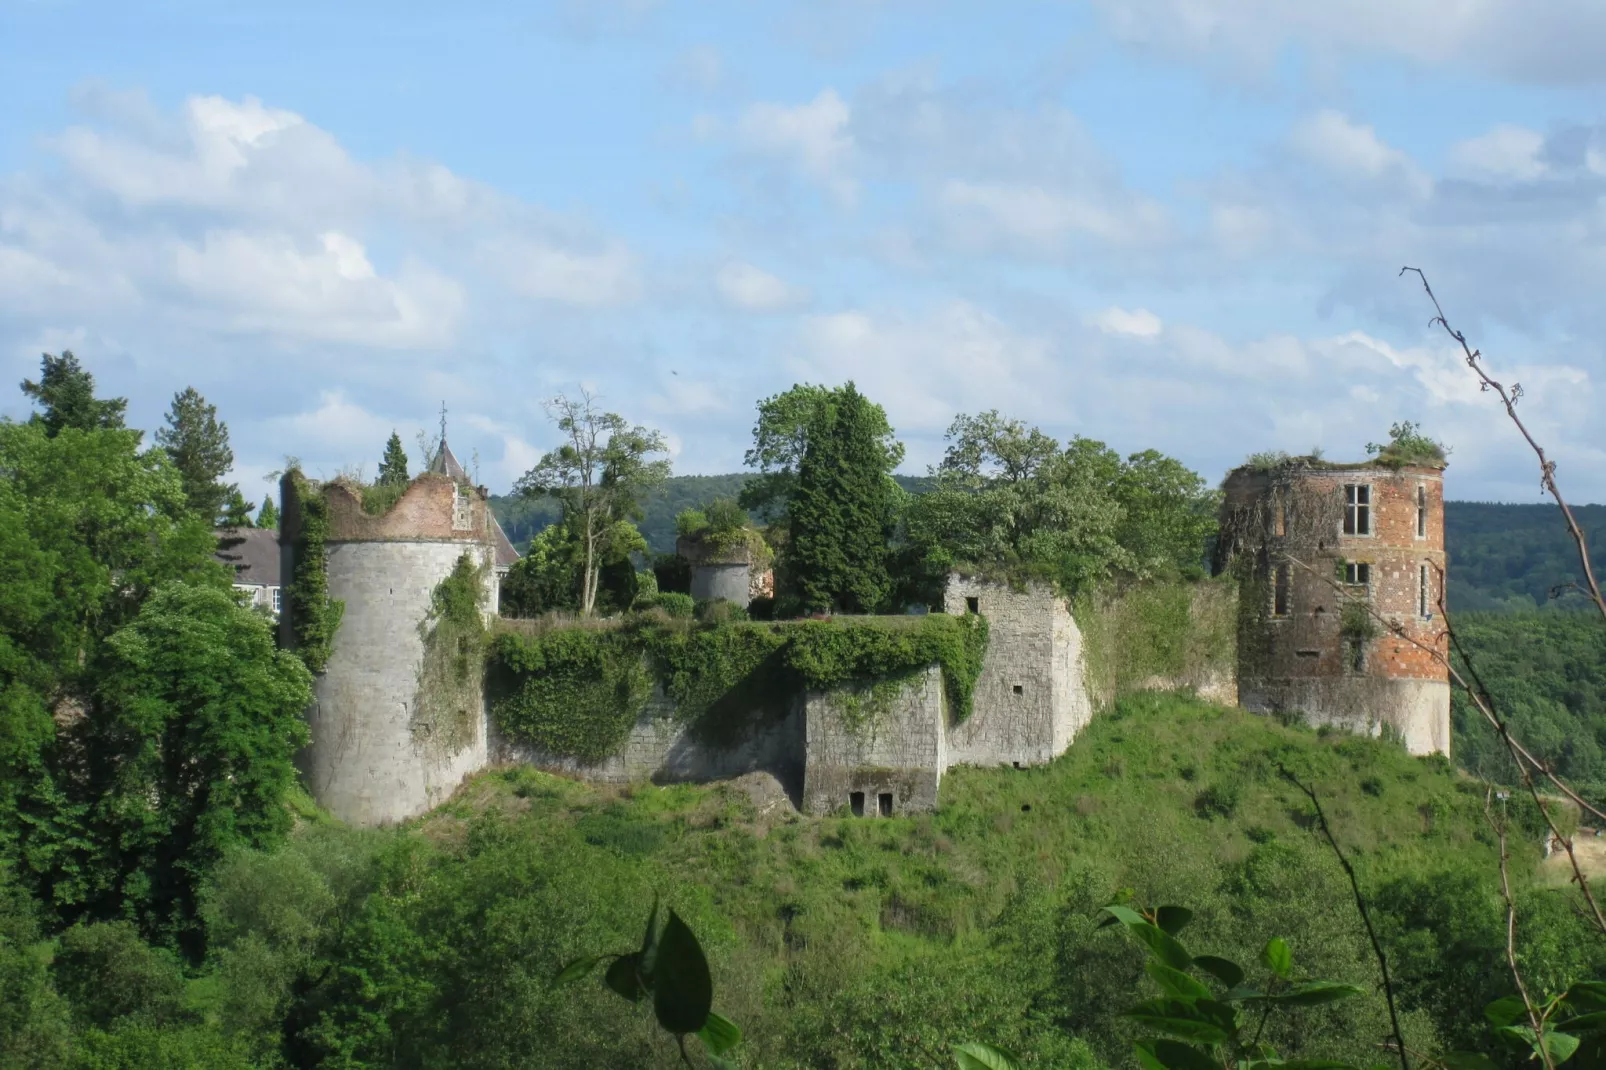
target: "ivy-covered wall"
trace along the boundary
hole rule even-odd
[[[885,703],[889,686],[900,686],[934,664],[939,666],[951,718],[967,718],[987,642],[987,623],[980,616],[933,615],[902,618],[850,618],[827,621],[699,623],[650,617],[631,619],[614,628],[581,627],[526,631],[504,624],[490,648],[490,710],[493,723],[504,739],[541,753],[596,763],[619,751],[658,685],[690,739],[709,748],[732,748],[759,724],[786,716],[804,693],[846,687],[868,699],[853,706],[856,717],[870,721]]]
[[[1238,588],[1230,578],[1201,581],[1149,581],[1114,590],[1083,594],[1073,604],[1073,615],[1082,636],[1086,687],[1095,709],[1106,708],[1119,695],[1137,690],[1189,686],[1214,701],[1236,704]]]
[[[331,533],[327,503],[318,486],[305,478],[299,469],[292,468],[281,478],[281,499],[285,504],[281,530],[290,543],[286,561],[290,572],[284,584],[288,611],[284,616],[290,647],[313,674],[322,673],[332,653],[336,634],[344,611],[344,603],[329,596],[327,542]]]

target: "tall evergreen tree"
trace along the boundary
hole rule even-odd
[[[221,518],[221,526],[227,528],[249,528],[253,526],[251,515],[251,503],[246,500],[241,492],[236,487],[227,502]]]
[[[271,494],[264,498],[256,519],[256,526],[266,529],[275,530],[279,527],[279,514]]]
[[[835,609],[860,613],[876,611],[892,589],[887,560],[896,517],[895,490],[878,409],[849,382],[824,405],[809,432],[788,511],[789,537],[785,573],[804,611],[821,612]]]
[[[42,424],[52,438],[66,427],[84,430],[103,428],[122,428],[127,401],[121,398],[95,399],[93,377],[70,351],[64,350],[60,356],[42,355],[40,381],[23,380],[21,390],[44,410],[32,418]]]
[[[387,443],[384,454],[379,466],[377,482],[384,485],[406,485],[409,481],[407,456],[398,434],[394,430]]]
[[[156,443],[165,449],[181,476],[185,495],[191,509],[216,524],[232,496],[239,494],[236,485],[223,482],[223,477],[233,465],[234,456],[229,445],[227,426],[216,419],[216,407],[210,404],[192,386],[175,394],[164,427],[156,431]]]

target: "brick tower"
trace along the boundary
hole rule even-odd
[[[1331,464],[1299,457],[1268,468],[1245,466],[1232,471],[1225,480],[1217,569],[1234,568],[1240,574],[1239,683],[1241,705],[1262,712],[1300,712],[1310,721],[1376,734],[1387,730],[1400,736],[1411,754],[1450,753],[1450,691],[1446,666],[1411,641],[1448,653],[1438,605],[1445,570],[1442,465]],[[1379,626],[1373,612],[1390,626]]]

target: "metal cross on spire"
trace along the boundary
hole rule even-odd
[[[444,399],[441,404],[440,417],[440,439],[443,446],[445,442],[447,430],[447,408]]]

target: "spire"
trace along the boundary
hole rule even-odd
[[[441,404],[440,415],[440,448],[444,451],[447,439],[447,406],[443,399]]]

